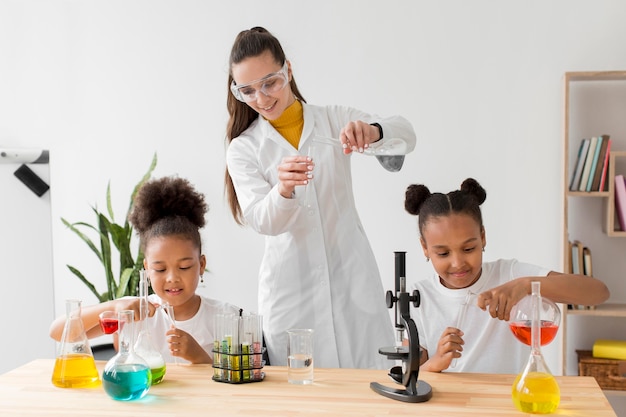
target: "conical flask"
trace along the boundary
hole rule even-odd
[[[512,387],[512,398],[515,405],[521,412],[536,414],[548,414],[554,412],[560,403],[560,390],[556,380],[549,370],[541,351],[540,309],[541,303],[540,282],[536,281],[531,283],[532,293],[532,300],[531,304],[532,314],[531,341],[531,353],[528,361],[524,369],[515,380]]]
[[[134,311],[129,310],[118,311],[118,322],[119,350],[117,354],[106,363],[102,377],[104,390],[112,399],[124,401],[139,399],[144,397],[148,391],[151,385],[151,371],[146,361],[140,356],[134,352],[133,339],[133,331]]]
[[[66,320],[59,349],[57,355],[52,377],[52,383],[58,387],[69,388],[81,388],[98,386],[100,382],[98,371],[96,367],[94,357],[86,335],[81,317],[81,300],[70,299],[66,301]]]
[[[148,280],[144,270],[140,270],[140,277],[139,289],[140,297],[140,319],[138,326],[140,327],[134,348],[135,352],[143,358],[149,365],[152,375],[152,386],[162,381],[166,371],[166,366],[164,358],[154,345],[149,328],[148,323],[149,318],[148,315],[149,311],[148,300]]]

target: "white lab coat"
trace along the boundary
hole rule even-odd
[[[402,117],[379,118],[354,109],[337,106],[320,107],[303,103],[304,125],[298,151],[291,145],[262,117],[257,118],[243,134],[231,142],[227,151],[227,164],[245,220],[254,230],[266,236],[264,254],[260,268],[258,301],[271,365],[287,365],[287,330],[294,328],[314,328],[314,362],[317,367],[374,368],[389,368],[390,361],[378,352],[379,347],[394,345],[393,329],[376,261],[355,207],[351,176],[351,155],[344,155],[340,146],[315,144],[313,156],[315,164],[314,179],[305,187],[296,187],[295,198],[288,199],[281,196],[277,191],[278,177],[277,166],[286,155],[308,154],[316,134],[339,139],[340,130],[350,121],[360,120],[370,123],[377,122],[382,126],[384,138],[403,138],[407,144],[407,153],[414,149],[416,140],[412,125]]]

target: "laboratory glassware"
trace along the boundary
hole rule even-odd
[[[118,311],[118,325],[119,347],[118,353],[108,361],[104,368],[102,377],[104,390],[110,397],[116,400],[125,401],[134,400],[142,398],[146,395],[151,385],[152,375],[148,363],[134,351],[133,332],[134,311],[130,310]]]
[[[60,346],[57,354],[51,382],[56,386],[66,388],[78,388],[93,387],[97,386],[101,383],[93,354],[87,337],[84,328],[81,316],[81,300],[70,299],[66,301],[66,320],[62,335]]]

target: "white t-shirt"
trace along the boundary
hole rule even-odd
[[[183,321],[175,320],[175,324],[177,328],[190,334],[212,358],[213,354],[212,352],[215,338],[214,317],[217,314],[239,314],[239,308],[228,303],[208,298],[201,295],[201,301],[199,310],[192,318]],[[150,337],[154,346],[161,354],[166,363],[173,363],[176,361],[180,363],[190,363],[181,357],[174,358],[170,353],[169,346],[165,333],[170,329],[171,323],[163,308],[158,308],[154,316],[147,319],[146,325],[150,333]],[[155,294],[148,295],[149,302],[162,305],[163,301]],[[135,322],[135,341],[141,328],[139,322]]]
[[[482,273],[478,281],[468,288],[460,289],[449,289],[442,285],[437,274],[415,283],[414,288],[419,290],[421,300],[419,308],[412,308],[412,316],[418,329],[420,345],[427,350],[430,358],[435,355],[438,342],[445,328],[456,325],[458,314],[469,290],[477,295],[488,289],[493,288],[519,277],[532,276],[547,276],[550,270],[542,267],[519,262],[515,259],[491,262],[483,262]],[[457,359],[454,367],[449,367],[446,371],[455,372],[505,373],[516,374],[522,370],[529,356],[529,346],[522,343],[515,338],[510,329],[507,322],[491,317],[488,312],[477,308],[475,298],[469,303],[466,309],[463,322],[460,327],[464,334],[464,344],[461,358]]]

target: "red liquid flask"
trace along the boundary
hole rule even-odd
[[[532,295],[528,295],[518,302],[511,311],[511,315],[508,324],[513,334],[518,340],[527,345],[531,346],[531,331],[533,315],[532,299]],[[540,345],[543,346],[548,344],[555,338],[559,328],[561,315],[559,307],[552,301],[544,297],[538,297],[539,302],[538,311],[539,315],[538,319],[540,334]]]

